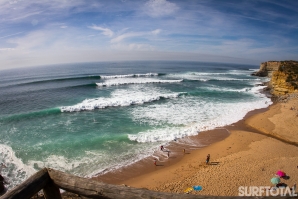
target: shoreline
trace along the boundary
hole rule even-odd
[[[131,164],[109,172],[91,178],[93,179],[101,181],[105,183],[114,184],[123,184],[122,182],[127,180],[133,178],[159,170],[175,164],[181,161],[185,155],[189,155],[192,151],[196,150],[200,150],[205,147],[217,142],[225,139],[230,133],[225,129],[221,128],[202,132],[195,136],[191,136],[179,139],[179,142],[175,142],[173,141],[169,142],[164,151],[160,151],[158,148],[154,153],[154,154],[140,160]],[[159,158],[155,167],[154,163],[154,156]],[[169,157],[167,157],[167,152],[170,151]],[[204,146],[193,146],[196,144],[202,145]],[[190,139],[193,145],[190,145],[189,141]],[[183,151],[185,148],[185,154]],[[205,138],[208,137],[208,139]]]
[[[166,162],[162,162],[161,166],[154,166],[152,158],[147,158],[131,165],[109,173],[92,178],[106,183],[117,184],[160,191],[181,193],[190,186],[203,185],[203,191],[196,192],[192,191],[193,194],[230,196],[237,195],[239,186],[271,186],[270,179],[276,170],[283,169],[291,177],[287,182],[289,187],[298,182],[298,178],[294,176],[293,172],[297,170],[298,154],[297,149],[298,137],[295,132],[298,123],[297,117],[285,128],[294,133],[280,135],[275,132],[285,127],[279,127],[285,125],[278,120],[285,118],[292,118],[293,112],[289,107],[294,106],[298,108],[297,100],[291,99],[286,104],[275,103],[267,108],[255,110],[250,112],[241,120],[231,125],[222,128],[209,131],[205,131],[196,136],[191,136],[191,140],[202,141],[203,137],[210,136],[206,144],[207,146],[192,150],[187,149],[185,154],[183,154],[183,146],[176,143],[171,143],[167,148],[177,153],[170,154],[170,158]],[[211,154],[211,165],[205,165],[204,162],[207,154]],[[211,177],[223,175],[224,183],[220,183]],[[262,176],[265,172],[267,176],[259,179],[252,177],[256,173]],[[229,183],[232,174],[238,183]],[[273,162],[274,157],[281,160],[280,164]],[[214,187],[215,187],[222,187],[219,193]],[[240,154],[250,154],[244,157]],[[225,174],[229,169],[230,175]],[[232,162],[238,161],[235,165]],[[252,164],[252,160],[257,164]],[[239,168],[235,168],[236,164]],[[289,110],[292,115],[289,115]],[[276,154],[281,154],[276,157]]]
[[[264,112],[269,109],[269,107],[265,108],[253,110],[247,113],[245,117],[237,122],[227,126],[219,127],[215,129],[201,132],[197,135],[193,136],[189,136],[184,138],[179,139],[179,143],[173,141],[169,142],[166,147],[165,153],[167,150],[171,151],[169,159],[166,159],[161,161],[157,161],[157,166],[154,165],[154,157],[152,156],[160,155],[158,148],[154,154],[150,156],[126,166],[114,170],[91,178],[96,180],[111,184],[124,184],[130,185],[129,181],[139,177],[145,175],[168,168],[182,161],[185,157],[185,156],[189,155],[195,151],[205,151],[205,148],[211,147],[213,145],[228,138],[231,134],[232,129],[244,128],[248,128],[253,129],[249,127],[244,127],[244,121],[253,115]],[[193,144],[206,145],[202,146],[192,147],[188,145],[190,144],[185,144],[186,140],[192,140]],[[183,150],[184,148],[186,152],[184,155]],[[206,161],[203,157],[202,162]],[[254,128],[253,131],[257,131]]]

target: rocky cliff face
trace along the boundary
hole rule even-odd
[[[261,63],[260,68],[260,70],[255,73],[251,74],[254,75],[264,77],[271,77],[273,72],[279,70],[280,66],[281,66],[281,62],[277,61],[267,61],[269,62],[265,62]]]
[[[260,65],[260,70],[252,74],[253,75],[265,77],[266,76],[271,77],[271,79],[268,85],[270,89],[270,92],[274,95],[284,95],[288,93],[298,92],[298,62],[296,61],[267,61],[269,62],[265,62]]]

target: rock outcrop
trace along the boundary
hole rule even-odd
[[[270,82],[268,84],[271,94],[276,95],[274,96],[284,95],[289,93],[298,92],[298,62],[296,61],[269,61],[267,62],[261,63],[260,68],[260,70],[252,74],[252,75],[271,78]]]
[[[276,71],[278,71],[281,66],[281,62],[279,61],[267,61],[269,62],[265,62],[261,63],[259,71],[256,72],[251,75],[253,75],[263,77],[271,77],[273,72]]]

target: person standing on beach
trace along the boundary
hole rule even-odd
[[[208,154],[206,160],[206,164],[209,164],[210,158],[210,154]]]
[[[164,148],[162,144],[160,147],[161,152],[162,151],[163,151]]]

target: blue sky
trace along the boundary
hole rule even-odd
[[[63,63],[134,60],[184,60],[256,64],[270,60],[298,60],[298,1],[294,0],[187,0],[180,1],[176,0],[44,0],[37,1],[24,0],[0,0],[0,69],[6,68]]]

